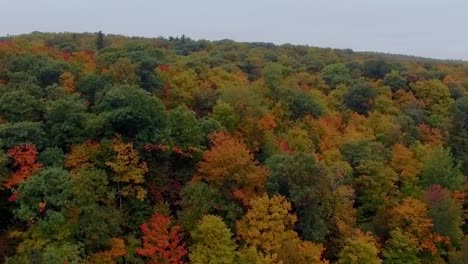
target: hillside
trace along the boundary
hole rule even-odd
[[[241,43],[228,40],[215,41],[193,40],[187,37],[155,38],[131,37],[98,33],[34,33],[0,38],[0,262],[17,263],[383,263],[465,263],[468,250],[468,205],[466,201],[468,166],[468,64],[463,61],[445,61],[408,56],[270,43]]]

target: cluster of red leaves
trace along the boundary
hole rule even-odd
[[[37,156],[38,152],[35,146],[28,144],[15,146],[8,150],[7,154],[12,158],[14,162],[13,165],[15,169],[11,176],[3,184],[5,188],[10,189],[18,185],[42,167],[42,164],[37,162]]]
[[[146,263],[155,264],[163,263],[172,264],[181,264],[183,263],[182,259],[187,253],[184,242],[182,242],[181,228],[177,225],[171,226],[171,222],[169,217],[159,214],[154,214],[148,223],[142,224],[140,228],[142,232],[143,247],[135,250],[140,255],[148,258]]]

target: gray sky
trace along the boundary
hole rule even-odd
[[[357,50],[389,52],[445,59],[461,59],[468,60],[468,0],[265,0],[130,0],[0,0],[0,35],[27,33],[34,31],[57,32],[69,31],[76,32],[93,32],[101,30],[105,33],[114,33],[138,36],[173,36],[185,34],[191,38],[215,40],[228,38],[239,41],[260,41],[264,42],[302,44],[322,47],[349,48]]]

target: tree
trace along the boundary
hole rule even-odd
[[[95,42],[96,48],[97,50],[101,50],[104,46],[104,34],[100,30],[97,34]]]
[[[68,72],[63,72],[60,76],[60,86],[64,88],[64,90],[70,93],[73,93],[75,90],[75,81],[74,76],[72,73]]]
[[[312,94],[300,91],[291,90],[286,93],[288,94],[281,95],[285,97],[287,103],[293,119],[300,119],[307,115],[310,115],[317,118],[325,114],[326,110],[325,104],[318,98]]]
[[[378,258],[379,251],[375,241],[372,235],[369,233],[366,234],[360,231],[355,234],[354,238],[347,241],[347,244],[341,252],[339,257],[338,264],[379,264],[383,262]]]
[[[448,143],[455,157],[457,157],[462,163],[462,167],[464,175],[468,175],[468,96],[465,96],[456,100],[453,108],[453,112],[451,125]]]
[[[408,90],[408,87],[406,78],[405,78],[398,73],[400,72],[392,70],[390,73],[386,74],[384,80],[383,78],[383,83],[391,88],[392,92],[395,92],[400,89],[407,90]]]
[[[37,156],[38,152],[35,146],[27,144],[28,145],[19,145],[12,148],[8,150],[7,154],[13,159],[13,166],[15,170],[9,178],[4,180],[3,186],[9,189],[15,187],[28,178],[41,168],[42,164],[37,162]]]
[[[446,240],[445,238],[433,231],[434,225],[427,214],[427,206],[421,201],[411,198],[406,198],[390,210],[390,216],[388,220],[388,226],[390,230],[400,229],[407,239],[417,242],[417,250],[426,251],[434,255],[437,251],[437,244]]]
[[[106,248],[111,240],[121,232],[120,226],[122,222],[122,218],[119,211],[114,208],[115,200],[115,191],[109,185],[108,177],[105,171],[94,168],[82,168],[71,177],[70,186],[70,193],[72,196],[72,200],[70,203],[72,210],[76,215],[74,233],[76,239],[83,243],[84,247],[87,252],[93,252],[97,249]]]
[[[414,239],[409,238],[403,234],[401,230],[398,228],[391,231],[390,234],[390,239],[387,243],[386,247],[383,251],[384,260],[384,264],[420,264],[421,262],[418,256],[419,251],[417,243]]]
[[[71,147],[65,158],[64,163],[65,167],[70,170],[71,173],[75,173],[81,169],[92,168],[95,164],[98,159],[99,154],[101,150],[101,146],[98,142],[88,141],[83,142],[83,143],[71,146]]]
[[[99,114],[99,127],[106,136],[112,136],[117,133],[130,138],[134,138],[142,143],[154,143],[160,141],[164,130],[166,126],[166,117],[163,104],[157,98],[152,96],[144,90],[136,86],[118,85],[105,90],[101,96],[96,101],[96,108]]]
[[[43,110],[42,106],[42,102],[37,100],[37,99],[26,91],[21,89],[22,90],[14,90],[7,92],[3,93],[0,97],[0,117],[4,120],[9,122],[32,121],[37,121],[40,119],[40,115]]]
[[[366,77],[377,79],[382,79],[386,74],[391,72],[392,69],[390,64],[387,62],[381,59],[377,60],[369,60],[364,62],[363,67],[363,72]]]
[[[109,74],[113,79],[116,83],[123,84],[132,85],[136,84],[138,80],[137,71],[137,65],[136,65],[129,59],[125,58],[121,58],[118,60],[113,64],[109,67]]]
[[[198,182],[196,183],[189,184],[181,191],[181,199],[180,206],[183,208],[179,212],[179,218],[184,228],[184,230],[191,231],[195,228],[198,221],[205,215],[210,214],[214,214],[222,216],[226,221],[229,226],[233,226],[237,218],[243,213],[241,207],[232,201],[225,199],[218,189],[214,188],[214,187],[202,182]]]
[[[147,263],[156,264],[162,263],[173,264],[183,264],[182,258],[187,254],[187,250],[185,248],[185,243],[182,242],[181,228],[176,225],[172,226],[169,217],[158,214],[153,214],[148,223],[141,224],[141,228],[143,244],[142,247],[135,250],[138,254],[147,258]]]
[[[324,67],[321,72],[321,76],[328,85],[333,88],[340,84],[345,84],[345,85],[349,84],[351,80],[351,76],[350,71],[344,64],[340,63],[335,63],[337,64],[331,64]]]
[[[113,149],[116,155],[112,160],[106,162],[106,165],[110,167],[114,173],[112,180],[118,184],[119,192],[120,197],[133,197],[142,200],[146,197],[146,191],[142,185],[145,181],[144,177],[148,170],[146,162],[140,160],[140,155],[133,147],[133,143],[124,143],[119,140],[114,140]]]
[[[375,90],[371,86],[367,84],[357,84],[348,89],[348,91],[344,95],[344,105],[348,108],[362,115],[366,115],[371,110],[374,103],[374,100],[377,94]]]
[[[356,169],[356,178],[354,181],[354,187],[356,191],[356,196],[357,204],[359,204],[359,212],[362,219],[368,219],[373,216],[380,210],[391,204],[391,201],[398,195],[396,183],[398,179],[398,176],[392,169],[381,162],[373,161],[363,161]]]
[[[53,145],[63,147],[67,147],[73,144],[83,141],[87,136],[86,125],[87,118],[85,105],[75,97],[69,97],[67,98],[63,98],[53,101],[49,101],[46,107],[45,118],[49,134]]]
[[[18,195],[15,201],[19,206],[15,211],[15,215],[22,220],[39,219],[51,217],[51,213],[62,213],[67,208],[70,197],[70,174],[61,168],[51,167],[42,169],[32,177],[20,184],[16,191]]]
[[[429,151],[423,161],[423,165],[421,173],[421,180],[420,182],[422,186],[427,187],[436,184],[451,190],[461,190],[463,186],[465,179],[464,175],[461,173],[459,164],[456,164],[449,150],[442,147],[438,146]]]
[[[315,160],[313,156],[300,152],[293,155],[276,155],[269,158],[266,163],[271,172],[270,176],[266,185],[268,192],[273,195],[276,194],[282,195],[289,199],[293,202],[296,213],[299,219],[297,228],[301,235],[305,239],[323,242],[328,232],[324,217],[327,213],[327,208],[331,194],[330,186],[331,180],[325,172],[324,167]]]
[[[221,101],[217,101],[217,102],[213,109],[212,114],[213,118],[221,124],[226,130],[230,132],[234,132],[237,127],[239,122],[240,122],[240,118],[233,107],[229,104]]]
[[[245,243],[245,248],[253,248],[259,255],[259,259],[278,259],[278,254],[285,243],[293,242],[299,238],[292,228],[297,219],[295,215],[290,214],[291,209],[291,204],[282,196],[277,195],[270,198],[265,193],[264,195],[254,199],[251,202],[251,207],[241,220],[237,221],[237,234]]]
[[[188,150],[191,148],[199,148],[202,140],[202,133],[194,112],[191,111],[185,107],[178,107],[171,110],[168,116],[170,131],[170,136],[175,146],[179,147],[183,150]]]
[[[415,154],[409,149],[405,146],[401,144],[395,144],[392,148],[392,154],[391,165],[394,170],[399,174],[399,181],[404,185],[411,185],[417,183],[419,173],[421,172],[422,164],[417,158],[416,160]]]
[[[212,135],[211,139],[213,144],[212,148],[204,153],[203,160],[199,163],[197,176],[221,190],[224,195],[231,196],[238,200],[242,201],[244,204],[248,204],[249,200],[257,194],[260,193],[263,188],[267,173],[266,169],[258,164],[254,159],[252,154],[245,144],[239,139],[231,135],[221,132]]]
[[[199,222],[195,230],[190,233],[193,240],[193,244],[190,248],[190,252],[189,257],[192,264],[213,264],[218,263],[229,264],[234,263],[236,255],[236,245],[232,238],[232,234],[220,217],[212,215],[205,215]]]
[[[434,225],[434,231],[449,238],[453,246],[460,247],[463,236],[463,232],[461,228],[463,224],[462,213],[462,205],[452,197],[451,192],[438,185],[433,185],[425,192],[425,198],[428,208],[428,216],[431,218]]]
[[[42,149],[47,143],[47,136],[44,130],[44,124],[41,122],[24,122],[10,123],[0,124],[0,148],[11,148],[16,145],[29,144],[35,145],[38,149]]]

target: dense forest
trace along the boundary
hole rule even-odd
[[[468,263],[468,204],[465,199],[468,189],[468,65],[460,61],[441,61],[421,58],[292,45],[195,40],[186,37],[156,38],[129,37],[96,33],[35,33],[0,38],[0,263],[107,263],[216,264],[319,263],[362,264],[387,263]]]

